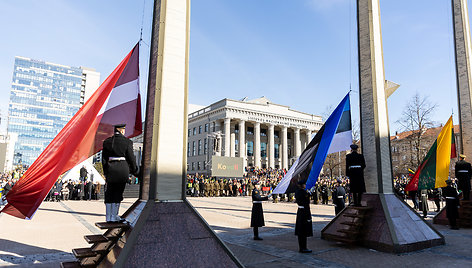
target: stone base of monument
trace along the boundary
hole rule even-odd
[[[223,242],[219,238],[193,207],[185,200],[173,202],[155,202],[149,201],[145,202],[137,200],[142,206],[133,206],[129,209],[138,208],[137,212],[127,211],[125,215],[136,215],[131,223],[132,227],[108,254],[98,267],[243,267],[240,262]]]
[[[356,236],[355,243],[362,246],[385,252],[399,253],[410,252],[422,249],[445,244],[445,240],[443,236],[425,221],[413,210],[408,205],[393,194],[364,194],[362,198],[362,204],[368,211],[364,214],[360,231]],[[351,211],[348,206],[330,222],[321,232],[322,239],[344,242],[336,238],[345,233],[346,225],[346,212],[350,218]]]
[[[466,228],[472,228],[472,201],[467,201],[461,200],[460,203],[459,214],[459,218],[457,219],[457,223],[459,227]],[[449,225],[449,221],[446,215],[446,209],[444,206],[439,213],[433,218],[433,223],[436,224],[445,225]]]

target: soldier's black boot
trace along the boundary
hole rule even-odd
[[[309,249],[307,249],[307,237],[303,236],[298,236],[299,250],[300,253],[310,253],[313,251]]]
[[[254,240],[263,240],[263,239],[259,237],[258,228],[259,227],[253,227],[254,236]]]

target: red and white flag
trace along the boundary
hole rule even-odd
[[[127,125],[125,136],[133,137],[142,133],[141,105],[139,87],[139,42],[72,118],[41,154],[9,192],[6,196],[8,204],[0,211],[19,218],[30,219],[55,183],[60,175],[101,150],[103,141],[105,139],[113,134],[113,125],[123,123]]]

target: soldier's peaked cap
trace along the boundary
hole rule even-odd
[[[354,144],[352,144],[351,143],[350,148],[354,150],[358,149],[358,145]]]
[[[459,157],[462,158],[466,158],[466,155],[462,154],[460,154]]]
[[[121,128],[125,128],[126,124],[117,124],[115,125],[114,126],[115,129]]]

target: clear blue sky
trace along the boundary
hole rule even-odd
[[[239,99],[245,97],[254,98],[265,96],[274,102],[290,106],[295,110],[322,115],[330,107],[336,106],[351,86],[354,91],[351,98],[353,117],[358,118],[358,97],[356,11],[356,0],[295,0],[291,1],[273,0],[192,0],[191,19],[189,103],[207,105],[224,98]],[[85,0],[77,1],[55,0],[5,0],[0,2],[0,94],[0,107],[3,122],[7,113],[9,95],[15,56],[23,56],[71,66],[85,66],[94,68],[101,73],[103,81],[139,39],[144,4],[144,20],[143,39],[149,45],[152,16],[152,0]],[[409,99],[418,92],[439,105],[434,118],[438,123],[444,123],[454,109],[457,124],[457,102],[451,16],[451,4],[449,0],[400,0],[392,1],[380,0],[385,68],[386,78],[402,85],[389,100],[389,111],[391,132],[399,128],[395,123]],[[149,47],[145,44],[141,48],[141,91],[144,96],[146,90]]]

